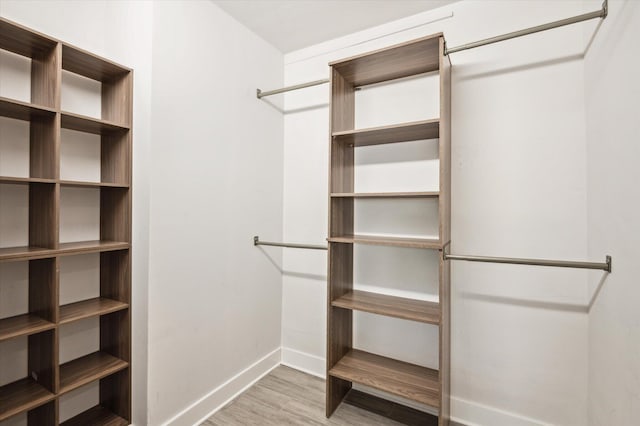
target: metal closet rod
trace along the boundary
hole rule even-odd
[[[475,48],[531,34],[585,21],[597,18],[606,19],[608,12],[608,0],[604,0],[602,6],[599,10],[568,18],[517,31],[512,32],[470,43],[450,48],[445,47],[445,55]],[[257,98],[260,99],[264,97],[286,92],[329,83],[330,79],[323,79],[299,84],[264,92],[257,88]]]
[[[253,236],[254,245],[256,246],[260,245],[281,247],[292,248],[306,249],[323,250],[327,250],[328,248],[327,246],[306,244],[284,243],[274,242],[260,241],[258,236]]]
[[[539,266],[558,267],[603,270],[610,273],[612,270],[612,258],[608,254],[604,263],[598,262],[571,261],[521,258],[497,257],[449,254],[446,250],[449,245],[449,242],[444,246],[442,255],[444,260],[459,260],[476,262],[513,264]],[[260,241],[258,236],[254,236],[253,240],[255,246],[262,245],[289,248],[323,250],[327,250],[328,246],[293,243],[284,243]]]

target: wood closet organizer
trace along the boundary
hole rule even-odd
[[[29,129],[29,176],[0,176],[0,185],[28,191],[28,245],[15,247],[0,238],[0,262],[24,262],[28,271],[28,310],[19,315],[0,319],[0,344],[23,339],[27,342],[24,359],[3,359],[5,352],[0,352],[0,365],[4,367],[16,362],[28,366],[19,380],[0,384],[0,421],[24,415],[29,426],[65,425],[129,425],[131,417],[131,312],[131,178],[132,70],[6,20],[0,18],[0,49],[30,59],[31,100],[27,102],[0,97],[0,117],[26,122]],[[61,180],[61,129],[66,129],[100,136],[100,179],[96,182]],[[75,188],[86,188],[99,194],[99,241],[60,241],[60,225],[65,206],[60,194]],[[99,252],[99,297],[60,306],[60,264],[63,257],[76,256]],[[94,118],[61,110],[63,70],[101,83],[101,118]],[[73,322],[99,317],[99,350],[60,364],[60,352],[63,347],[59,331]],[[84,407],[81,413],[61,423],[59,397],[83,386],[99,381],[99,405]],[[12,284],[3,280],[0,286]]]
[[[354,244],[369,244],[442,251],[450,238],[450,63],[444,52],[444,38],[440,33],[398,45],[331,63],[331,113],[329,223],[326,415],[330,416],[343,400],[350,401],[352,383],[363,385],[428,406],[439,413],[438,425],[449,425],[449,348],[450,344],[449,305],[449,263],[440,256],[439,273],[439,302],[429,302],[354,290]],[[358,147],[438,138],[439,170],[439,192],[394,192],[354,193],[355,155]],[[439,116],[427,120],[373,128],[355,129],[355,90],[359,87],[425,73],[439,73]],[[359,350],[353,347],[353,310],[431,324],[439,328],[439,341],[432,343],[439,346],[439,369],[435,370]],[[435,238],[403,238],[354,234],[354,212],[356,198],[377,198],[395,200],[406,198],[436,198],[438,205],[438,225],[439,236]],[[360,402],[363,397],[362,392],[357,392]]]

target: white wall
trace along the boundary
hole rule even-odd
[[[151,85],[152,3],[129,1],[33,1],[0,0],[0,16],[9,19],[130,67],[134,69],[133,214],[133,292],[132,296],[133,334],[133,422],[139,425],[146,424],[147,404],[147,329],[149,180],[151,140]],[[76,259],[64,259],[61,265],[61,303],[88,296],[97,290],[97,265],[95,256],[83,256]],[[63,135],[62,168],[70,176],[92,178],[86,175],[96,171],[90,163],[96,159],[95,141],[78,139],[70,131]],[[69,359],[97,348],[97,323],[85,320],[75,327],[62,329],[61,338],[67,351],[61,352],[61,358]],[[29,66],[22,61],[7,63],[4,54],[0,82],[0,95],[29,101],[29,81],[21,71],[29,72]],[[99,105],[94,87],[65,77],[63,92],[63,107],[94,116]],[[3,145],[9,140],[22,141],[13,150],[0,161],[0,174],[28,177],[28,161],[24,162],[28,138],[16,123],[9,123],[12,138],[6,133],[1,136]],[[89,386],[64,398],[61,404],[61,417],[66,418],[80,407],[89,408],[87,403],[96,402],[97,388]],[[96,215],[80,228],[61,223],[61,237],[71,239],[79,239],[97,232]],[[13,305],[5,302],[19,300],[23,303],[26,287],[7,289],[3,282],[0,316],[10,316],[9,311],[3,309]],[[96,214],[97,201],[76,204],[78,190],[71,190],[62,195],[68,214],[76,214],[78,208],[87,208]],[[9,276],[11,281],[17,276],[26,277],[26,262],[3,265],[0,281]],[[26,238],[26,221],[12,224],[15,241]],[[2,196],[14,197],[15,186],[3,185]],[[3,346],[2,350],[19,350],[20,341],[10,348]],[[0,123],[1,131],[7,131],[6,123]],[[78,157],[87,161],[74,161],[73,153]],[[10,228],[3,227],[3,239]],[[11,212],[3,218],[13,217],[15,212]]]
[[[587,257],[586,172],[582,27],[573,26],[452,55],[452,139],[452,249],[455,253],[582,260]],[[586,271],[454,262],[452,274],[452,416],[458,420],[481,425],[587,424],[587,305],[589,298]],[[285,55],[285,85],[326,78],[330,61],[443,30],[450,46],[582,13],[582,2],[486,1],[461,2]],[[290,93],[285,96],[284,209],[283,240],[321,243],[327,234],[328,87],[323,86]],[[325,340],[326,256],[323,252],[290,250],[284,251],[283,306],[283,361],[323,376],[324,372]],[[428,276],[435,260],[424,261],[424,255],[386,248],[358,248],[355,254],[370,261],[355,272],[358,285],[386,287],[389,292],[413,291],[427,298],[436,296]],[[427,365],[435,363],[436,338],[429,326],[397,325],[394,342],[370,330],[388,334],[393,320],[374,320],[371,316],[359,315],[357,345],[379,351],[394,350],[401,359],[419,358]],[[394,99],[378,88],[382,101],[363,100],[367,111],[358,119],[363,127],[394,113],[393,121],[419,106],[427,116],[430,110],[408,92],[399,91]],[[368,167],[386,167],[385,180],[374,183],[396,185],[395,160],[383,161],[392,151],[381,151],[362,161]],[[428,150],[415,152],[424,166],[430,167]],[[376,173],[361,174],[365,187],[376,177]],[[397,261],[404,262],[397,270],[383,270]]]
[[[600,283],[600,291],[589,317],[589,424],[595,426],[637,424],[640,417],[640,318],[638,304],[640,299],[638,251],[640,192],[640,173],[637,162],[640,157],[638,138],[640,131],[639,113],[640,109],[640,61],[636,53],[640,36],[640,2],[628,1],[609,1],[609,15],[597,30],[592,24],[585,31],[587,41],[597,31],[584,60],[587,139],[588,237],[588,253],[590,258],[601,259],[607,254],[613,256],[613,272],[606,277],[598,275],[592,276],[591,285],[594,292]],[[588,8],[593,9],[600,2],[586,2]]]
[[[154,3],[153,72],[153,132],[151,213],[149,351],[149,424],[193,424],[230,397],[229,390],[252,375],[242,374],[235,381],[233,377],[266,356],[266,366],[271,367],[279,362],[281,302],[281,259],[278,253],[266,253],[254,247],[251,240],[254,235],[282,235],[283,124],[280,110],[256,100],[256,87],[280,87],[283,75],[282,54],[227,15],[211,2],[162,1]]]

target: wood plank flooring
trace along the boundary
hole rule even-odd
[[[341,425],[358,426],[369,425],[394,426],[403,424],[350,405],[342,403],[330,419],[325,418],[325,381],[321,379],[284,366],[279,366],[236,399],[220,410],[200,426],[262,425],[266,426],[295,425]]]

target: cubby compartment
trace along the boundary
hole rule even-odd
[[[379,198],[369,198],[367,199],[356,199],[354,203],[354,233],[357,235],[397,237],[404,238],[412,238],[439,239],[438,198],[421,198],[392,200]]]

